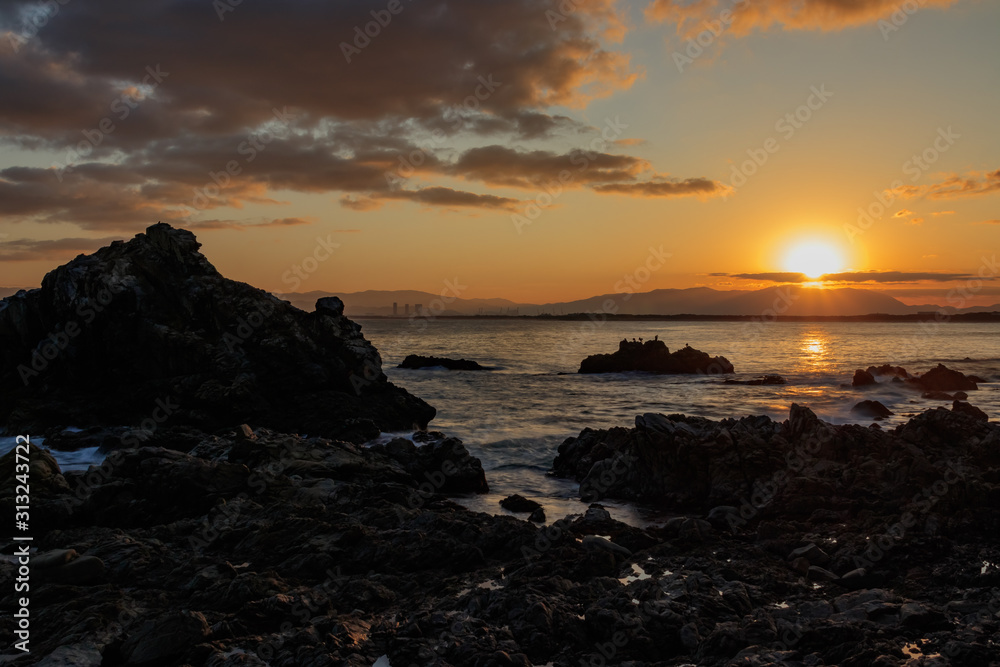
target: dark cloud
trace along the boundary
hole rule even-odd
[[[976,278],[974,275],[962,273],[912,272],[885,271],[863,271],[859,272],[847,272],[823,275],[820,280],[832,282],[856,282],[899,283],[924,281],[943,282]]]
[[[521,151],[497,145],[492,145],[465,151],[450,168],[452,174],[494,185],[528,189],[537,189],[544,183],[559,179],[561,173],[566,172],[568,176],[565,181],[581,185],[589,183],[603,183],[634,180],[638,174],[649,169],[649,164],[643,160],[628,156],[577,150],[562,154],[542,150],[530,151]]]
[[[791,272],[767,272],[763,273],[720,274],[711,274],[714,275],[727,275],[730,277],[751,280],[759,280],[786,283],[800,283],[810,281],[808,277],[801,273]]]
[[[41,261],[64,260],[80,254],[91,253],[102,247],[106,246],[116,240],[124,240],[120,237],[106,237],[104,238],[66,238],[55,240],[44,240],[24,239],[6,240],[0,243],[0,261],[16,262],[21,261]]]
[[[777,272],[726,274],[709,274],[713,276],[725,276],[750,280],[760,280],[784,283],[800,283],[821,281],[828,282],[863,283],[869,282],[880,283],[905,283],[926,281],[937,282],[946,282],[977,278],[973,274],[961,273],[875,271],[857,271],[825,274],[816,279],[810,278],[804,274],[793,272]]]
[[[391,199],[406,200],[432,206],[493,209],[513,211],[520,202],[516,199],[486,194],[479,194],[457,190],[445,187],[430,187],[416,190],[398,190],[379,194],[375,198],[379,200]]]
[[[595,186],[594,191],[604,194],[616,194],[640,197],[674,197],[691,196],[706,197],[723,196],[733,191],[731,187],[720,182],[704,178],[691,178],[683,180],[670,180],[662,176],[646,182],[608,184]]]
[[[626,89],[642,75],[618,45],[626,33],[617,0],[575,0],[567,12],[563,0],[425,0],[408,3],[374,32],[371,3],[356,1],[227,4],[192,0],[61,4],[37,35],[21,40],[21,13],[35,2],[8,0],[0,8],[0,79],[0,142],[23,149],[53,152],[53,169],[13,167],[0,171],[0,215],[15,221],[70,222],[87,229],[135,229],[157,219],[204,229],[246,229],[248,224],[230,218],[201,219],[208,210],[283,203],[274,192],[339,193],[342,206],[361,212],[393,199],[431,206],[510,210],[518,201],[504,193],[472,193],[426,182],[440,177],[457,178],[495,188],[531,189],[585,163],[568,185],[636,196],[713,195],[726,187],[706,179],[672,179],[656,176],[650,164],[640,158],[603,152],[609,147],[635,146],[640,139],[601,140],[601,148],[549,150],[503,146],[496,142],[559,139],[560,145],[585,143],[584,134],[598,130],[559,112]]]

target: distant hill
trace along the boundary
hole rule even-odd
[[[571,302],[546,304],[540,307],[543,311],[557,313],[600,312],[608,301],[622,314],[646,314],[743,315],[750,316],[770,314],[772,310],[781,315],[798,316],[835,316],[862,315],[874,313],[897,314],[913,313],[923,308],[906,305],[892,297],[878,292],[853,288],[817,289],[794,286],[790,287],[773,287],[750,291],[720,291],[709,288],[665,289],[633,294],[607,294]]]
[[[486,315],[566,315],[576,313],[603,312],[606,303],[620,315],[718,315],[751,316],[771,315],[770,309],[787,316],[851,316],[875,314],[903,315],[940,310],[952,314],[1000,312],[1000,304],[959,309],[934,305],[909,305],[878,291],[853,288],[817,289],[798,286],[783,286],[752,290],[717,290],[705,287],[681,289],[661,289],[632,294],[620,293],[604,294],[574,301],[539,304],[520,303],[501,298],[467,299],[415,290],[372,290],[350,293],[319,291],[282,294],[281,298],[308,312],[313,312],[317,299],[335,294],[344,300],[346,314],[351,317],[392,316],[394,301],[397,305],[397,315],[414,314],[418,305],[437,316]],[[0,298],[15,294],[19,288],[0,288]]]
[[[956,313],[1000,311],[1000,306],[959,309],[945,308],[934,305],[907,305],[888,295],[877,291],[853,288],[817,289],[798,286],[783,286],[754,290],[716,290],[705,287],[682,289],[661,289],[631,294],[622,293],[604,294],[574,301],[539,304],[519,303],[505,299],[467,299],[447,297],[422,291],[408,290],[393,291],[379,290],[335,294],[344,300],[346,314],[355,317],[393,315],[392,303],[397,303],[397,316],[404,316],[409,305],[409,314],[415,314],[417,303],[426,311],[436,306],[435,315],[511,315],[566,314],[604,311],[606,305],[618,314],[645,315],[726,315],[753,316],[770,315],[772,310],[781,315],[794,316],[853,316],[873,314],[903,315],[940,310]],[[333,294],[323,291],[285,294],[284,298],[301,308],[311,311],[317,299]]]

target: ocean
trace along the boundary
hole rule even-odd
[[[878,399],[896,414],[882,423],[890,427],[923,410],[951,403],[922,399],[920,393],[902,385],[885,384],[862,391],[849,387],[855,369],[888,363],[922,374],[938,363],[987,379],[968,399],[995,419],[1000,417],[1000,337],[997,325],[960,323],[808,323],[560,321],[532,319],[359,319],[366,337],[379,349],[388,379],[434,405],[439,412],[429,428],[459,437],[483,463],[492,492],[488,495],[461,501],[471,508],[498,513],[498,499],[515,492],[541,501],[551,520],[582,507],[576,499],[576,483],[546,476],[560,442],[586,428],[631,427],[635,416],[644,412],[681,413],[717,419],[762,414],[783,421],[792,403],[807,405],[823,419],[836,423],[870,423],[851,417],[850,408],[862,399]],[[778,386],[725,385],[723,376],[661,376],[638,373],[595,375],[576,375],[580,361],[589,354],[613,352],[622,338],[650,338],[657,336],[672,350],[688,344],[712,355],[724,355],[735,365],[737,379],[780,373],[789,383]],[[472,359],[495,369],[488,372],[395,369],[408,353]],[[60,463],[76,469],[100,461],[97,452],[55,453]],[[650,516],[644,508],[616,504],[618,518],[641,524]],[[13,438],[0,441],[0,452],[11,449]]]

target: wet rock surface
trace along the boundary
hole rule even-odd
[[[856,416],[877,419],[883,419],[895,414],[879,401],[871,400],[865,400],[855,405],[851,410],[851,414]]]
[[[981,378],[948,368],[942,363],[920,375],[916,376],[910,374],[905,368],[888,364],[877,366],[869,366],[866,370],[858,369],[852,380],[852,387],[867,387],[881,384],[877,378],[889,378],[885,382],[904,383],[922,391],[925,398],[945,400],[961,399],[965,397],[964,392],[978,390],[978,383],[984,382]],[[961,395],[950,395],[946,392],[957,392]]]
[[[321,298],[314,313],[306,313],[264,291],[223,277],[199,251],[200,245],[192,233],[160,223],[127,242],[117,242],[90,255],[81,256],[45,275],[40,289],[20,292],[0,302],[0,422],[10,429],[37,433],[65,426],[87,427],[122,424],[150,431],[166,422],[212,430],[247,421],[277,429],[338,438],[359,439],[359,421],[367,424],[360,432],[402,430],[425,426],[435,415],[434,408],[385,380],[378,351],[362,336],[360,326],[343,316],[343,305],[337,297]]]
[[[221,434],[186,432],[179,447],[118,448],[100,468],[63,474],[42,449],[30,452],[39,483],[32,509],[40,530],[32,592],[33,652],[10,663],[105,665],[372,665],[384,654],[394,666],[426,665],[834,665],[994,664],[1000,609],[1000,427],[960,412],[931,409],[892,431],[826,424],[797,405],[783,424],[766,418],[714,421],[679,415],[640,415],[633,429],[588,430],[562,446],[555,470],[579,476],[590,497],[643,498],[674,514],[643,528],[621,523],[598,503],[544,527],[510,516],[492,516],[468,511],[444,495],[445,480],[479,465],[461,444],[440,434],[420,433],[366,449],[349,443],[235,426]],[[50,579],[40,574],[88,559],[96,563],[83,579]],[[14,480],[0,477],[0,512],[12,510]],[[12,589],[5,586],[0,609],[14,609]],[[1,561],[0,578],[12,579],[15,564]],[[9,614],[0,626],[5,641],[12,638]]]
[[[616,353],[592,355],[582,361],[578,373],[610,373],[640,371],[668,374],[722,374],[735,372],[733,366],[724,356],[712,357],[706,353],[687,346],[671,353],[665,343],[659,340],[635,341],[622,340]]]

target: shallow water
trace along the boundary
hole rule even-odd
[[[575,494],[576,483],[545,477],[560,443],[584,428],[632,427],[636,415],[644,412],[681,413],[717,419],[763,414],[784,421],[793,402],[809,406],[822,418],[834,423],[870,423],[850,416],[850,408],[863,399],[879,400],[897,414],[882,423],[892,426],[927,408],[951,404],[923,399],[919,393],[905,386],[885,384],[862,391],[849,387],[855,369],[886,363],[903,366],[913,373],[922,373],[939,363],[990,380],[968,399],[995,418],[1000,414],[1000,326],[986,324],[836,323],[772,323],[766,324],[682,322],[584,322],[529,320],[422,320],[361,319],[365,336],[379,348],[388,378],[439,409],[430,427],[461,438],[484,463],[493,494],[470,503],[478,509],[491,509],[500,497],[516,492],[536,498],[560,513]],[[777,372],[789,382],[780,386],[725,385],[723,376],[660,376],[641,373],[582,375],[574,373],[587,355],[615,351],[621,338],[651,338],[657,336],[672,350],[688,344],[714,355],[724,355],[735,365],[737,380]],[[496,369],[489,372],[395,369],[408,353],[471,359]]]

